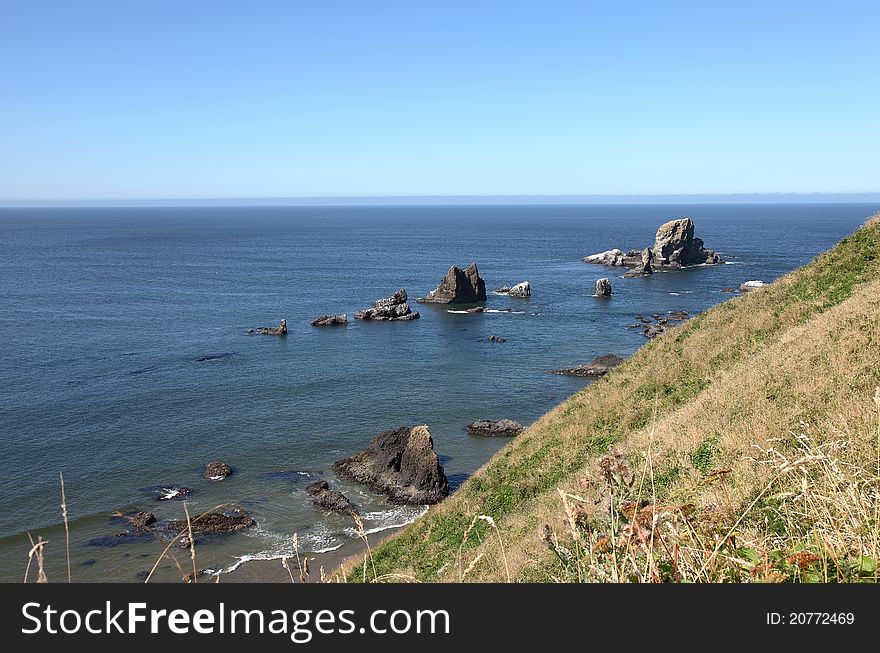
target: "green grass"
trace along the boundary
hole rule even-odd
[[[699,398],[725,371],[746,360],[759,360],[761,352],[775,343],[790,330],[847,300],[862,284],[880,278],[880,220],[875,219],[805,267],[758,291],[727,301],[647,344],[631,359],[554,410],[503,449],[448,500],[374,550],[373,559],[378,574],[407,573],[422,581],[432,581],[457,561],[463,535],[476,514],[490,515],[497,523],[507,519],[534,521],[535,502],[590,465],[609,448]],[[692,467],[704,476],[716,469],[721,459],[718,434],[708,434],[689,454]],[[785,378],[767,380],[762,391],[765,399],[797,409],[797,389]],[[659,472],[653,482],[663,492],[687,476],[677,461]],[[880,368],[856,377],[839,381],[868,389],[880,379]],[[464,546],[465,551],[476,548],[490,535],[487,525],[479,523]],[[748,406],[731,408],[731,420],[749,420]],[[349,569],[348,580],[362,580],[362,568]],[[857,326],[840,324],[842,338]],[[532,568],[522,579],[534,579],[542,576]],[[806,420],[816,417],[805,408],[801,417]]]

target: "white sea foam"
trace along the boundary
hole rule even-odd
[[[264,530],[259,526],[246,532],[246,536],[268,540],[268,546],[263,550],[255,553],[247,554],[237,557],[236,561],[218,573],[229,573],[236,570],[242,565],[251,561],[259,561],[278,560],[284,558],[291,559],[297,557],[290,534]],[[342,547],[345,541],[332,533],[325,525],[319,524],[315,529],[298,537],[298,548],[300,555],[311,554],[321,554],[331,552]]]
[[[502,309],[485,309],[479,312],[476,312],[465,310],[447,309],[446,313],[455,314],[467,314],[490,313],[496,314],[501,313],[514,314],[518,315],[527,313],[524,311],[518,311]]]
[[[415,507],[409,506],[399,506],[386,510],[365,513],[361,516],[364,522],[368,527],[364,530],[367,535],[405,526],[414,521],[426,513],[428,509],[427,505]],[[355,528],[349,528],[345,531],[353,537],[360,535]]]

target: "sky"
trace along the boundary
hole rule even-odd
[[[0,200],[497,195],[848,192],[880,191],[880,2],[740,1],[720,2],[558,2],[356,1],[164,2],[2,0],[0,4]]]

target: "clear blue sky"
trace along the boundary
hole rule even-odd
[[[163,2],[2,0],[0,16],[0,199],[171,198],[459,194],[833,192],[880,191],[880,2],[743,1],[717,2],[499,2],[407,1]]]

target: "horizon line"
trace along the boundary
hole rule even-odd
[[[0,199],[0,208],[120,207],[137,206],[322,206],[389,205],[498,204],[560,204],[675,203],[725,203],[748,202],[756,203],[793,201],[798,202],[858,203],[880,200],[880,191],[846,192],[800,192],[670,193],[590,194],[480,194],[376,195],[223,197],[114,198],[98,199]]]

